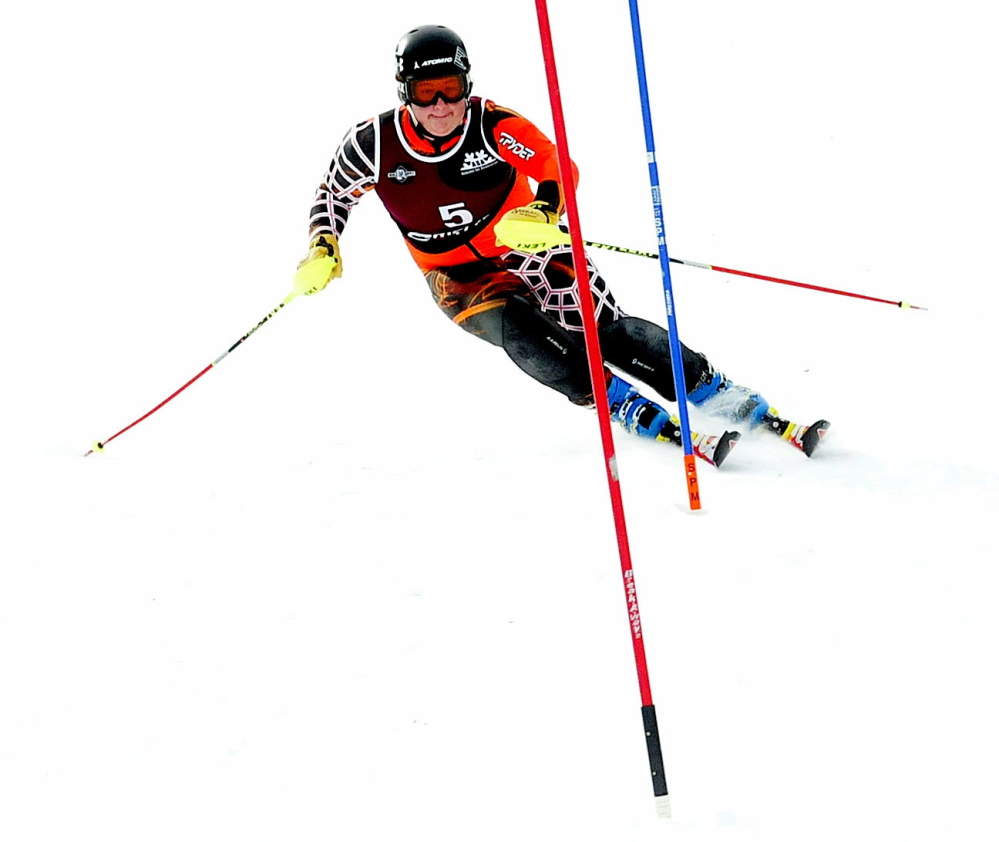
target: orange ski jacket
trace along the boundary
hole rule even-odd
[[[471,96],[461,130],[438,150],[419,134],[408,108],[404,105],[355,125],[344,137],[315,196],[310,219],[310,239],[323,232],[340,236],[354,207],[368,191],[374,190],[398,227],[416,263],[424,271],[494,257],[509,251],[508,247],[496,244],[494,224],[507,210],[534,202],[535,191],[530,182],[559,184],[556,146],[530,121],[513,111],[481,98]],[[563,210],[562,190],[558,191],[558,212]],[[578,182],[578,169],[572,164],[573,179]]]

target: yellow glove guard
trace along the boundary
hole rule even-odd
[[[293,289],[296,294],[311,295],[324,289],[332,279],[342,276],[342,264],[336,238],[329,234],[319,234],[312,242],[308,254],[298,265],[297,270],[293,278]]]
[[[547,250],[559,245],[571,244],[571,236],[556,225],[557,219],[554,213],[534,204],[509,210],[497,223],[494,228],[498,244],[515,250],[528,253],[536,253]]]

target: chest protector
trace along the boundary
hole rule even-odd
[[[514,186],[516,175],[514,168],[499,157],[485,138],[481,98],[470,98],[464,133],[456,146],[441,155],[429,156],[416,151],[406,142],[399,120],[399,108],[379,115],[380,166],[375,190],[388,212],[410,244],[419,251],[430,254],[439,254],[468,243],[490,223]]]

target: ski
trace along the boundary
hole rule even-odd
[[[741,433],[734,431],[726,431],[719,436],[715,436],[692,433],[693,450],[696,456],[719,468],[731,452],[741,437]]]
[[[780,418],[771,408],[763,422],[768,429],[803,452],[807,457],[811,457],[823,440],[831,424],[827,420],[821,419],[807,426],[799,424]]]
[[[691,441],[694,454],[703,460],[716,467],[720,467],[741,437],[741,433],[734,431],[726,431],[720,435],[708,435],[691,431]],[[680,433],[679,418],[671,416],[669,421],[657,437],[658,441],[668,441],[682,448],[682,441]]]

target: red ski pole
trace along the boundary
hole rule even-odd
[[[896,306],[904,310],[908,309],[927,310],[928,308],[916,306],[904,301],[896,301],[799,282],[745,271],[670,257],[668,262],[689,266],[783,284],[829,293],[837,294]],[[658,254],[601,243],[586,241],[585,246],[610,250],[617,252],[658,259]]]
[[[262,326],[279,312],[286,305],[297,296],[299,292],[292,292],[275,308],[223,353],[182,386],[146,413],[108,438],[102,441],[98,440],[92,443],[91,449],[82,455],[88,456],[96,452],[101,452],[107,444],[144,420],[154,413],[190,386],[218,364],[230,353],[238,347]]]

